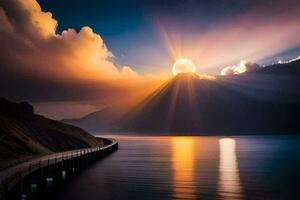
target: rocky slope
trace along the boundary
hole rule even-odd
[[[98,139],[84,131],[83,129],[46,118],[42,116],[34,114],[34,110],[32,106],[26,102],[16,103],[11,102],[3,98],[0,98],[0,165],[5,163],[5,162],[37,155],[69,150],[94,146],[101,145],[103,144],[102,140]]]

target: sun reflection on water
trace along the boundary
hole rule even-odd
[[[236,154],[236,142],[234,139],[228,138],[224,138],[219,140],[220,154],[219,169],[219,173],[218,194],[221,200],[222,199],[243,199],[242,190],[239,174],[238,164]]]
[[[173,179],[173,192],[174,199],[196,199],[196,189],[194,177],[195,153],[195,146],[193,138],[181,137],[173,137],[172,140],[172,157]]]

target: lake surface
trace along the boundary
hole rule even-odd
[[[113,200],[133,199],[137,200],[184,199],[285,199],[300,199],[300,137],[288,136],[252,136],[230,137],[195,137],[165,136],[161,137],[153,136],[138,137],[134,136],[110,136],[119,140],[119,150],[88,168],[76,177],[60,193],[58,199],[87,200]]]

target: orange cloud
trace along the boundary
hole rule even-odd
[[[45,77],[47,80],[53,78],[58,81],[99,80],[107,81],[132,78],[136,78],[138,75],[134,70],[127,66],[120,69],[112,62],[113,54],[107,48],[101,36],[97,34],[89,27],[83,27],[78,33],[73,29],[64,30],[61,34],[57,32],[56,28],[58,24],[50,12],[46,12],[42,11],[40,5],[34,0],[19,1],[13,0],[5,0],[0,3],[0,21],[3,25],[0,30],[1,44],[1,48],[8,51],[1,51],[2,65],[6,65],[7,71],[15,72],[34,76]]]
[[[156,77],[145,75],[140,75],[129,66],[123,66],[119,68],[113,61],[114,57],[113,53],[107,48],[101,36],[93,31],[92,28],[86,26],[81,28],[78,32],[74,29],[68,29],[58,33],[56,29],[58,24],[50,12],[44,12],[36,0],[0,0],[0,7],[0,79],[1,83],[0,88],[1,95],[16,100],[24,100],[34,102],[37,106],[38,112],[57,118],[71,117],[67,113],[79,115],[93,109],[105,106],[122,101],[127,102],[137,99],[139,95],[143,95],[148,91],[152,90],[160,81]],[[60,102],[61,107],[69,110],[64,113],[55,114],[52,108],[59,105],[54,102]]]

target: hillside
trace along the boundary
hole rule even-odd
[[[121,114],[120,112],[115,112],[115,108],[107,107],[109,108],[104,108],[98,111],[91,113],[87,115],[82,118],[66,119],[62,120],[62,122],[75,125],[83,128],[92,132],[96,132],[100,130],[111,130],[111,127],[113,127],[115,122]]]
[[[22,158],[23,159],[36,155],[69,150],[88,147],[102,145],[102,141],[89,134],[80,128],[50,119],[34,114],[34,110],[32,106],[26,102],[16,103],[11,102],[3,98],[0,98],[0,165],[4,165],[6,161],[11,161]]]

